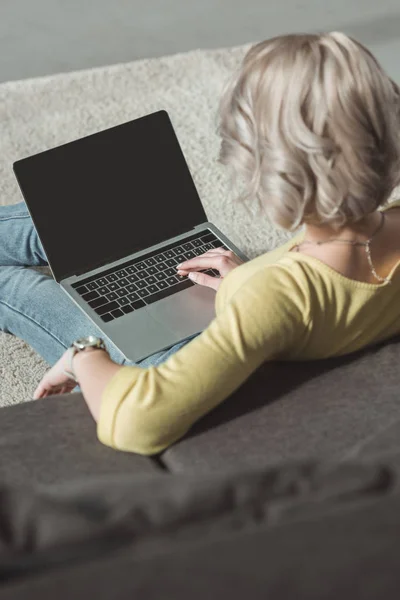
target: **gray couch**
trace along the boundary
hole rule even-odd
[[[303,363],[270,363],[262,366],[236,393],[197,423],[184,438],[154,458],[116,452],[98,443],[93,421],[80,394],[59,396],[2,409],[0,424],[0,477],[3,510],[0,525],[0,580],[4,581],[2,598],[51,597],[67,585],[70,597],[127,598],[140,591],[140,597],[207,598],[242,597],[245,592],[256,598],[309,598],[368,598],[397,598],[400,579],[395,563],[400,544],[400,498],[397,481],[400,459],[400,337],[346,357]]]

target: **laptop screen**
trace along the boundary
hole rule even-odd
[[[83,273],[190,230],[207,219],[169,117],[164,110],[134,120],[18,161],[14,165],[14,171],[56,280]]]

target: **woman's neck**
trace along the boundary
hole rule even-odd
[[[377,211],[368,215],[361,221],[344,227],[337,231],[335,231],[332,227],[323,225],[322,226],[306,225],[304,239],[304,241],[308,241],[315,242],[322,241],[326,242],[331,239],[339,239],[364,242],[371,237],[378,228],[381,223],[381,212]]]

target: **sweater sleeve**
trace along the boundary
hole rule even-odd
[[[183,436],[199,418],[206,414],[232,394],[263,362],[277,358],[295,345],[300,344],[306,328],[305,298],[295,278],[279,266],[271,266],[254,275],[239,289],[206,329],[163,363],[155,367],[125,366],[118,370],[107,384],[103,392],[97,430],[98,436],[101,442],[116,449],[147,455],[159,453]]]

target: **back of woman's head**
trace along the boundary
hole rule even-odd
[[[302,224],[329,225],[335,229],[359,220],[385,203],[400,180],[400,88],[387,75],[374,57],[362,44],[340,32],[317,34],[294,34],[279,36],[255,45],[246,55],[240,69],[229,83],[221,99],[219,131],[222,138],[220,161],[233,167],[234,174],[243,177],[247,184],[245,197],[257,199],[272,222],[285,229],[293,230]]]

